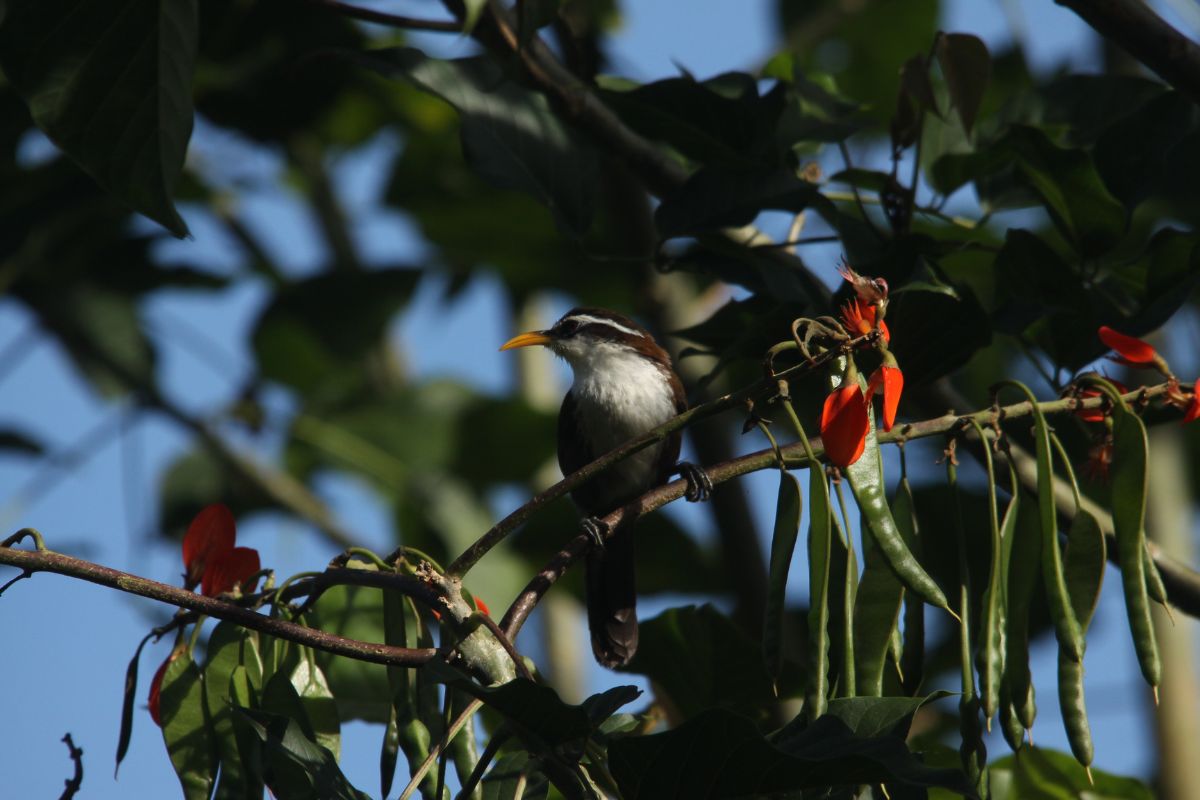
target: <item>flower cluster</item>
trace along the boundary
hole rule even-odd
[[[862,455],[869,430],[869,407],[876,392],[882,395],[882,427],[887,432],[893,428],[904,381],[903,374],[888,347],[891,341],[890,332],[883,318],[887,308],[888,286],[882,278],[873,279],[859,274],[850,266],[843,264],[838,271],[855,289],[856,296],[842,306],[841,323],[852,337],[861,337],[877,330],[879,334],[874,346],[882,356],[882,363],[870,376],[866,393],[860,387],[853,365],[844,377],[843,384],[826,398],[822,411],[820,428],[827,458],[835,465],[845,467],[855,463]]]
[[[1115,363],[1134,368],[1153,368],[1165,376],[1168,382],[1166,398],[1167,403],[1183,410],[1182,425],[1200,419],[1200,379],[1197,380],[1189,392],[1184,390],[1164,359],[1151,344],[1141,339],[1119,332],[1108,326],[1100,326],[1097,332],[1098,338],[1116,353],[1108,358]],[[1110,408],[1077,409],[1076,416],[1086,422],[1103,424],[1106,428],[1096,435],[1082,470],[1092,480],[1106,480],[1113,457],[1112,423],[1109,418]],[[1076,390],[1075,397],[1084,400],[1103,395],[1100,389],[1089,386]],[[1106,378],[1121,394],[1128,394],[1128,388],[1116,380]]]

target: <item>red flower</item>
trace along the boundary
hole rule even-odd
[[[1118,353],[1119,357],[1112,360],[1130,366],[1154,366],[1161,360],[1155,349],[1148,343],[1140,339],[1123,334],[1106,326],[1101,326],[1098,330],[1098,335],[1104,344]]]
[[[154,722],[161,727],[162,723],[160,709],[160,703],[161,685],[166,671],[169,665],[174,660],[175,655],[174,650],[157,670],[150,685],[148,702],[149,708],[149,712]]]
[[[1200,377],[1195,382],[1191,399],[1187,406],[1182,422],[1184,424],[1200,419]]]
[[[205,572],[206,565],[219,555],[233,549],[236,535],[234,516],[224,504],[211,504],[202,509],[191,522],[183,540],[183,559],[186,571],[186,585],[190,588],[200,582]]]
[[[477,610],[485,615],[490,617],[490,611],[488,607],[484,601],[477,596],[473,597]]]
[[[888,432],[893,428],[900,397],[903,390],[904,380],[902,372],[897,365],[882,364],[872,375],[869,381],[867,396],[868,403],[877,391],[882,389],[883,405],[883,429]]]
[[[877,312],[877,307],[857,298],[853,298],[842,306],[842,322],[848,332],[853,336],[862,336],[871,332],[875,327]],[[890,334],[885,321],[880,320],[879,329],[884,342],[890,342]]]
[[[1089,409],[1079,409],[1074,412],[1084,422],[1103,422],[1109,410],[1102,406],[1097,408]],[[1105,396],[1101,390],[1093,386],[1087,386],[1079,389],[1076,395],[1078,399],[1083,400],[1101,396]],[[1127,387],[1118,381],[1108,378],[1107,380],[1123,395],[1129,392]]]
[[[822,412],[820,427],[826,455],[834,465],[845,467],[855,463],[863,453],[869,426],[867,403],[860,387],[856,383],[846,385],[827,396]]]
[[[236,547],[222,553],[209,562],[202,579],[202,595],[212,597],[231,591],[239,584],[243,584],[261,569],[260,558],[256,550],[245,547]],[[246,593],[253,592],[257,584],[257,577],[251,582],[242,586],[242,591]]]

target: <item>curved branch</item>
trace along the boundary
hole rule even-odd
[[[512,641],[540,599],[566,570],[589,549],[592,541],[589,534],[580,532],[566,544],[526,586],[509,607],[500,624]],[[1002,407],[996,406],[966,415],[947,414],[932,419],[900,426],[890,432],[878,432],[879,444],[897,443],[914,439],[946,434],[973,420],[985,427],[997,426],[1000,422],[1032,415],[1034,405],[1026,401]],[[1200,617],[1200,575],[1155,551],[1153,555],[1167,586],[1171,602],[1186,613]],[[655,488],[625,506],[615,510],[603,518],[609,532],[684,495],[688,483],[681,479]],[[705,468],[714,486],[745,474],[779,466],[775,452],[768,448]],[[1103,397],[1081,398],[1068,397],[1036,404],[1043,414],[1048,415],[1103,408],[1108,400]],[[804,442],[795,442],[780,449],[788,469],[810,466]],[[1126,393],[1123,398],[1130,401],[1153,399],[1167,394],[1169,384],[1165,382]],[[813,437],[808,444],[817,458],[824,454],[824,448],[820,437]]]
[[[742,404],[747,400],[774,389],[780,379],[789,378],[814,369],[870,339],[873,334],[847,340],[839,349],[827,351],[811,359],[778,372],[751,385],[689,409],[655,428],[606,453],[538,494],[500,521],[457,557],[447,570],[450,576],[460,577],[468,571],[490,550],[546,504],[566,494],[595,475],[653,443],[664,439],[671,433],[696,422]]]
[[[1116,44],[1194,102],[1200,105],[1200,47],[1159,17],[1145,0],[1054,0],[1059,4],[1070,9],[1105,38]]]
[[[435,648],[405,648],[350,639],[295,623],[265,616],[247,608],[48,550],[28,551],[6,546],[0,548],[0,563],[20,568],[26,572],[50,572],[87,581],[228,621],[302,645],[364,661],[395,666],[420,666],[438,654]],[[338,578],[345,582],[354,582],[360,585],[385,585],[379,578],[407,578],[407,576],[389,576],[362,570],[337,570]],[[386,582],[389,588],[398,588],[398,582],[391,580]],[[413,586],[406,582],[404,588],[412,591]]]

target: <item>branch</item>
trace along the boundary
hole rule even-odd
[[[20,568],[26,573],[51,572],[83,580],[200,613],[306,646],[359,660],[394,666],[419,666],[434,657],[438,651],[432,648],[405,648],[350,639],[295,623],[258,614],[254,610],[217,599],[47,550],[28,551],[0,545],[0,563]],[[430,590],[419,588],[413,583],[419,579],[401,575],[388,575],[370,570],[333,570],[330,578],[318,577],[313,581],[337,582],[404,590],[408,593],[422,591],[427,597]]]
[[[67,732],[62,739],[68,748],[70,757],[74,764],[74,773],[72,778],[65,780],[65,788],[59,800],[71,800],[81,788],[83,777],[83,767],[82,762],[83,750],[75,745],[71,733]]]
[[[812,359],[780,371],[749,386],[694,407],[603,455],[538,494],[496,524],[454,560],[447,571],[452,577],[460,577],[468,571],[490,550],[519,527],[522,523],[548,503],[564,495],[602,471],[655,442],[662,441],[670,434],[691,424],[742,404],[747,400],[774,389],[778,380],[792,377],[820,366],[870,339],[874,334],[847,340],[840,348],[822,353]]]
[[[346,17],[402,29],[457,33],[462,32],[462,25],[455,20],[428,20],[392,14],[355,6],[335,0],[305,0],[311,5],[327,9]]]
[[[564,546],[526,586],[509,607],[500,624],[513,641],[526,619],[541,598],[565,571],[588,550],[592,542],[590,535],[580,532]],[[1002,407],[996,406],[966,415],[947,414],[925,421],[903,425],[890,432],[878,432],[879,444],[896,443],[949,433],[973,419],[986,428],[1011,420],[1032,415],[1034,405],[1025,401]],[[1200,617],[1200,575],[1152,550],[1153,555],[1167,586],[1171,602],[1184,612]],[[609,532],[684,495],[688,483],[681,479],[655,488],[625,506],[615,510],[603,518]],[[778,467],[776,452],[768,448],[705,468],[714,486],[748,473]],[[1106,407],[1107,399],[1101,396],[1084,399],[1069,397],[1036,404],[1043,414],[1052,415]],[[788,469],[810,466],[804,442],[795,442],[780,449]],[[1170,384],[1165,382],[1151,387],[1140,388],[1122,396],[1130,401],[1155,399],[1166,394]],[[820,437],[813,437],[808,444],[816,458],[824,454],[824,448]]]
[[[1177,31],[1156,14],[1145,0],[1054,0],[1058,4],[1069,8],[1105,38],[1116,44],[1194,102],[1200,105],[1200,46]]]

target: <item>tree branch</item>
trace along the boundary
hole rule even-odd
[[[1160,18],[1145,0],[1054,0],[1058,4],[1069,8],[1106,39],[1116,44],[1200,106],[1200,47]]]
[[[455,33],[462,33],[462,25],[455,20],[429,20],[397,15],[351,5],[337,0],[305,0],[311,5],[327,9],[346,17],[402,29]]]
[[[538,494],[500,521],[457,557],[447,570],[451,576],[460,577],[468,571],[491,549],[519,527],[522,523],[548,503],[566,494],[595,475],[655,442],[665,439],[668,435],[693,423],[742,404],[747,400],[774,389],[779,379],[789,378],[818,367],[863,343],[874,334],[869,334],[846,341],[841,348],[828,351],[807,361],[778,372],[749,386],[694,407],[603,455]]]
[[[83,777],[83,767],[82,762],[83,750],[76,746],[69,731],[62,739],[68,748],[70,758],[74,765],[73,777],[65,780],[65,788],[59,800],[71,800],[81,788]]]
[[[258,614],[253,610],[224,601],[47,550],[28,551],[0,545],[0,563],[20,568],[26,572],[51,572],[83,580],[200,613],[306,646],[359,660],[394,666],[420,666],[437,654],[435,648],[405,648],[350,639],[295,623]],[[333,575],[325,581],[404,590],[408,592],[421,591],[409,576],[392,575],[364,570],[332,570]]]
[[[566,570],[590,548],[592,541],[590,535],[581,531],[565,545],[527,585],[509,607],[500,624],[512,641],[540,599]],[[1002,407],[993,407],[965,415],[949,413],[939,417],[898,427],[890,432],[878,432],[879,444],[895,443],[949,433],[973,419],[986,428],[1011,420],[1032,415],[1034,405],[1025,401]],[[1186,613],[1200,618],[1200,574],[1164,557],[1155,549],[1152,554],[1162,574],[1172,603]],[[655,488],[623,507],[615,510],[602,518],[610,533],[618,527],[683,496],[688,484],[681,479]],[[768,448],[705,468],[714,486],[745,474],[779,466],[775,452]],[[1108,401],[1103,397],[1080,398],[1068,397],[1036,404],[1043,414],[1050,415],[1103,408]],[[782,447],[781,452],[789,470],[810,466],[803,442],[797,442]],[[1140,388],[1122,396],[1130,401],[1155,399],[1166,394],[1169,384],[1165,382],[1151,387]],[[820,437],[813,437],[808,444],[816,457],[824,454],[824,448]]]

